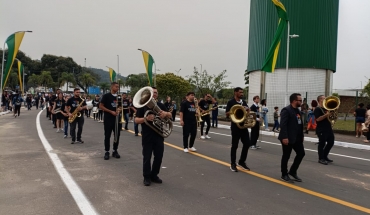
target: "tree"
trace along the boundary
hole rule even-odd
[[[29,86],[37,87],[37,86],[41,84],[40,80],[40,76],[35,74],[33,74],[28,78],[28,82],[27,82]]]
[[[125,86],[127,86],[131,87],[131,91],[130,94],[132,94],[136,93],[139,89],[143,87],[148,86],[148,79],[146,74],[145,73],[141,73],[139,74],[132,74],[128,75],[126,81]]]
[[[42,71],[39,77],[39,81],[41,85],[45,87],[51,85],[52,85],[53,81],[53,79],[51,75],[51,72],[49,71]]]
[[[158,74],[157,77],[156,84],[161,98],[165,99],[166,96],[170,96],[174,101],[177,97],[177,100],[181,99],[184,95],[191,90],[191,86],[189,82],[182,77],[180,76],[175,75],[172,73],[168,73],[164,74]]]
[[[99,85],[102,90],[103,90],[103,94],[105,94],[108,88],[109,89],[110,88],[110,84],[109,84],[105,82],[101,83],[99,84],[101,85]]]
[[[209,75],[207,71],[205,70],[201,72],[198,71],[196,67],[194,67],[194,70],[193,75],[187,77],[190,79],[188,80],[190,84],[193,84],[196,88],[197,96],[199,96],[204,97],[202,96],[208,93],[215,95],[217,91],[218,91],[229,86],[231,82],[224,80],[227,78],[226,74],[227,70],[224,70],[220,73],[217,75]]]
[[[11,70],[9,75],[8,80],[6,84],[6,85],[12,89],[15,89],[17,85],[18,87],[19,85],[19,81],[18,72],[13,70]]]
[[[61,77],[59,79],[59,87],[60,87],[65,84],[67,83],[67,90],[69,86],[68,86],[70,82],[74,87],[76,84],[76,82],[72,73],[63,72],[61,75]]]
[[[81,83],[85,88],[85,91],[88,95],[88,88],[89,86],[93,86],[96,82],[95,77],[93,76],[89,73],[85,72],[80,75],[79,79]]]

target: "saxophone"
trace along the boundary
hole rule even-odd
[[[78,104],[78,105],[72,114],[72,116],[68,118],[69,123],[72,123],[76,118],[77,117],[81,117],[81,114],[79,109],[82,105],[85,100],[80,97],[82,99],[81,103]]]

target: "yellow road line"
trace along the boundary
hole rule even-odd
[[[249,171],[238,168],[238,170],[243,172],[257,177],[272,182],[291,188],[302,192],[308,194],[339,204],[346,206],[350,208],[370,214],[370,208],[363,207],[343,200],[323,194],[304,188],[300,187],[296,185],[290,184],[274,178],[267,176],[251,171]],[[228,163],[202,154],[195,152],[191,152],[189,151],[190,154],[197,156],[216,163],[229,167],[231,165]],[[164,142],[164,144],[175,149],[177,149],[183,151],[183,148],[172,144],[167,142]],[[129,130],[127,132],[134,133],[133,131]]]

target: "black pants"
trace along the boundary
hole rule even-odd
[[[257,121],[254,127],[251,128],[251,145],[254,145],[254,147],[257,143],[258,137],[259,139],[260,125],[258,121]]]
[[[300,164],[305,154],[304,146],[302,141],[300,141],[293,144],[290,144],[286,145],[282,144],[282,149],[283,153],[281,161],[281,169],[282,175],[287,175],[288,173],[288,161],[290,158],[290,154],[291,156],[292,148],[296,153],[296,157],[295,155],[294,161],[289,171],[289,173],[294,174],[296,174]]]
[[[210,115],[208,115],[210,114],[206,115],[202,117],[201,117],[203,121],[201,123],[201,127],[200,132],[201,130],[201,134],[203,137],[203,129],[206,121],[207,125],[207,126],[206,130],[205,135],[207,135],[210,129]]]
[[[369,140],[370,142],[370,125],[369,128],[368,126],[369,130],[367,133],[367,140]]]
[[[103,110],[99,110],[98,113],[98,120],[103,120]]]
[[[35,100],[35,105],[37,110],[39,106],[39,100]]]
[[[318,152],[319,160],[323,159],[327,159],[330,151],[334,144],[335,138],[333,132],[320,132],[322,133],[318,133],[319,142],[318,145]]]
[[[14,115],[18,114],[16,115],[20,116],[20,111],[21,105],[15,105],[14,111]]]
[[[143,135],[142,142],[143,166],[143,174],[144,178],[156,178],[160,171],[164,150],[164,138],[156,134],[155,134],[149,137],[144,137]],[[153,163],[151,164],[152,153],[154,156]]]
[[[70,134],[72,138],[72,141],[75,141],[76,139],[76,124],[78,123],[77,140],[77,141],[81,140],[81,136],[83,128],[84,120],[84,118],[81,114],[81,117],[76,117],[76,119],[69,125],[71,125],[70,130]]]
[[[116,118],[112,118],[110,119],[104,119],[104,133],[105,137],[104,139],[105,151],[109,151],[110,149],[110,140],[112,132],[112,130],[115,136],[115,126],[116,126],[115,122]],[[120,123],[118,123],[118,130],[116,143],[114,140],[113,143],[113,150],[115,151],[118,149],[120,134],[121,129],[122,131],[122,124]],[[119,119],[118,120],[119,122]]]
[[[56,126],[56,121],[57,119],[56,114],[50,114],[52,115],[52,119],[54,126],[55,128]],[[81,115],[81,117],[82,117],[82,116]]]
[[[172,121],[175,121],[176,114],[176,110],[174,109],[172,113]]]
[[[197,132],[197,126],[196,122],[184,122],[183,131],[183,143],[184,149],[189,147],[190,146],[191,149],[193,147]],[[189,140],[189,134],[190,136],[190,143]]]
[[[218,117],[217,119],[218,115],[218,111],[216,112],[212,112],[212,127],[218,127]]]
[[[248,129],[241,129],[232,127],[231,130],[232,139],[231,154],[231,164],[236,164],[236,154],[239,142],[239,138],[240,139],[243,145],[240,158],[239,161],[240,163],[244,163],[246,161],[249,147],[250,145],[249,134]]]

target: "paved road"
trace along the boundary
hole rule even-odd
[[[40,126],[47,141],[53,149],[48,154],[57,155],[64,166],[59,168],[68,172],[84,194],[90,206],[99,214],[353,214],[370,213],[370,160],[369,151],[336,147],[332,151],[333,164],[326,166],[318,164],[316,148],[313,142],[305,142],[306,155],[299,170],[299,175],[305,181],[301,183],[289,184],[279,181],[280,169],[281,147],[274,136],[262,136],[261,150],[249,150],[247,162],[252,171],[235,173],[230,171],[228,164],[230,151],[230,131],[225,129],[212,129],[210,135],[213,139],[205,140],[196,139],[197,153],[189,154],[182,152],[182,132],[176,121],[173,133],[166,140],[165,154],[160,175],[164,183],[145,187],[142,183],[141,137],[135,137],[130,131],[122,131],[121,144],[119,148],[121,159],[103,160],[103,123],[95,122],[91,119],[86,119],[83,134],[84,144],[70,144],[71,138],[63,139],[63,134],[56,133],[43,111],[40,118]],[[83,198],[75,200],[58,174],[41,141],[36,126],[37,110],[23,111],[21,117],[14,119],[8,114],[0,118],[0,214],[81,214]],[[133,127],[131,122],[129,128]]]

